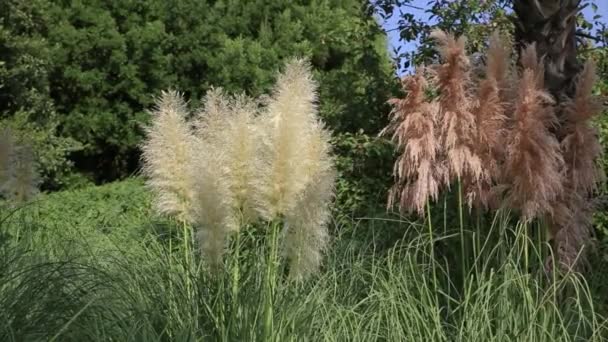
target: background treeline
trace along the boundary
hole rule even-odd
[[[30,0],[1,0],[0,5],[0,115],[4,125],[10,126],[33,145],[37,153],[45,189],[72,187],[91,182],[99,183],[125,177],[137,171],[142,133],[141,126],[149,120],[147,112],[162,89],[175,88],[183,92],[194,107],[210,86],[220,86],[231,92],[245,92],[253,97],[269,91],[275,73],[284,58],[297,55],[311,59],[320,88],[320,114],[334,133],[334,145],[339,155],[338,165],[342,176],[340,198],[347,208],[355,209],[363,203],[376,202],[368,196],[384,196],[390,169],[391,148],[373,139],[386,122],[387,106],[385,102],[396,88],[392,64],[387,52],[385,36],[365,2],[354,0],[308,1],[273,0],[239,1],[210,1],[188,0],[166,1],[102,0],[64,1]]]

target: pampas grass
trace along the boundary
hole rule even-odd
[[[565,106],[566,120],[560,133],[563,137],[561,144],[566,166],[566,182],[571,190],[586,195],[592,194],[606,177],[601,167],[597,162],[602,154],[602,148],[597,137],[599,132],[591,125],[591,119],[601,113],[602,109],[601,101],[592,95],[592,89],[596,81],[595,63],[589,59],[585,65],[583,70],[579,76],[576,85],[576,93],[573,99],[567,102]]]
[[[601,101],[592,95],[592,89],[596,81],[595,66],[594,62],[587,61],[576,83],[576,90],[574,98],[567,101],[564,106],[565,122],[560,129],[561,141],[561,148],[565,163],[564,194],[558,198],[555,205],[562,208],[562,214],[552,217],[552,229],[560,267],[580,269],[587,253],[592,244],[593,229],[591,220],[593,212],[593,206],[590,198],[605,178],[602,168],[597,163],[602,153],[602,148],[597,137],[597,132],[590,122],[593,117],[601,113],[602,108]]]
[[[285,69],[278,77],[276,86],[265,110],[261,115],[260,122],[263,133],[262,144],[262,158],[265,176],[261,181],[260,188],[259,209],[262,216],[269,220],[294,210],[300,196],[309,184],[311,176],[301,165],[311,162],[305,159],[309,157],[305,150],[314,132],[315,126],[317,87],[313,80],[308,66],[301,60],[297,59],[287,64]]]
[[[439,192],[458,180],[459,209],[461,236],[463,240],[462,185],[468,206],[479,208],[477,220],[479,226],[481,210],[505,207],[519,213],[524,224],[538,218],[549,225],[560,266],[573,267],[577,259],[584,258],[583,248],[589,245],[592,238],[591,215],[593,207],[590,198],[605,176],[597,162],[601,154],[601,147],[590,119],[601,110],[601,105],[591,92],[595,79],[595,66],[588,61],[577,82],[575,95],[558,106],[545,87],[545,68],[534,45],[527,46],[519,56],[520,69],[516,74],[510,66],[509,49],[497,32],[490,37],[485,67],[477,65],[475,75],[470,72],[470,63],[465,50],[465,38],[435,30],[431,35],[437,42],[441,63],[430,67],[433,76],[429,80],[420,72],[401,80],[406,98],[389,100],[393,108],[390,122],[382,134],[390,133],[401,154],[396,161],[394,168],[395,183],[389,193],[389,207],[398,204],[399,208],[423,214],[428,203],[437,199]],[[435,99],[424,96],[427,87],[439,92]],[[563,120],[559,122],[557,112]]]
[[[186,120],[187,112],[186,104],[179,93],[175,91],[168,91],[162,93],[156,104],[156,108],[151,111],[152,123],[145,131],[147,138],[142,146],[143,172],[148,180],[147,184],[155,195],[155,207],[159,213],[177,217],[180,221],[192,223],[193,219],[193,211],[195,207],[195,171],[192,161],[195,153],[193,144],[195,140]]]
[[[436,39],[442,63],[435,67],[436,84],[440,91],[439,99],[441,130],[441,142],[445,151],[448,168],[448,175],[446,179],[448,182],[456,177],[459,181],[464,177],[479,178],[482,174],[482,167],[480,157],[475,153],[473,138],[475,134],[475,117],[472,112],[473,106],[470,95],[470,63],[466,54],[464,37],[456,38],[452,35],[440,30],[434,30],[430,37]]]
[[[436,116],[438,112],[438,105],[435,101],[430,103],[426,101],[424,92],[427,86],[427,82],[423,74],[420,72],[412,76],[405,76],[401,82],[406,95],[404,99],[394,98],[388,101],[393,106],[390,123],[380,134],[384,135],[391,134],[393,140],[402,154],[398,157],[393,170],[395,182],[389,193],[388,207],[398,204],[401,211],[407,210],[410,212],[415,211],[422,215],[429,199],[436,200],[439,193],[441,183],[445,172],[437,167],[438,161],[438,150],[436,120]]]
[[[309,64],[300,58],[288,62],[283,72],[279,74],[272,96],[256,100],[243,95],[228,96],[219,88],[210,89],[204,100],[204,107],[197,111],[192,123],[185,120],[189,114],[185,103],[177,92],[164,92],[154,112],[152,125],[146,129],[147,139],[143,147],[144,174],[148,177],[148,184],[157,195],[157,208],[160,213],[176,216],[196,228],[200,249],[208,262],[216,266],[220,265],[229,236],[261,218],[269,222],[284,222],[283,243],[284,256],[290,261],[290,276],[301,280],[319,268],[322,252],[327,244],[327,225],[334,191],[335,171],[330,153],[330,135],[317,117],[317,84],[313,81]]]
[[[255,207],[254,200],[257,192],[256,185],[260,171],[260,159],[258,158],[260,133],[256,118],[258,103],[244,94],[231,97],[224,95],[221,90],[213,89],[206,96],[204,110],[198,114],[197,133],[203,142],[202,148],[211,151],[215,156],[205,164],[210,164],[213,168],[217,168],[222,182],[228,187],[224,197],[230,197],[232,210],[240,217],[241,225],[255,220],[257,215],[254,211]]]
[[[312,127],[309,142],[304,148],[306,152],[304,169],[310,177],[308,185],[300,197],[297,205],[297,209],[287,212],[285,216],[286,228],[284,242],[284,256],[290,260],[290,276],[295,279],[302,279],[317,271],[321,263],[323,253],[328,245],[329,239],[328,233],[326,228],[331,217],[330,204],[334,196],[335,181],[337,176],[330,153],[331,147],[329,143],[330,133],[318,122]]]
[[[504,166],[510,180],[506,201],[510,207],[521,212],[523,221],[527,221],[553,212],[553,203],[562,192],[562,175],[560,171],[563,165],[563,159],[557,138],[548,130],[557,123],[553,106],[554,101],[548,92],[540,87],[539,81],[543,76],[537,73],[544,68],[539,61],[524,68],[520,76],[513,120],[509,133],[506,161]],[[536,54],[534,46],[528,46],[524,51],[522,59],[530,61]]]
[[[496,207],[496,192],[494,186],[500,174],[500,165],[504,157],[505,151],[503,144],[506,134],[506,101],[505,97],[508,90],[508,78],[510,65],[509,60],[509,51],[498,33],[494,33],[490,39],[484,78],[480,80],[477,89],[477,97],[472,111],[475,118],[475,130],[476,134],[474,142],[475,152],[479,157],[483,166],[479,177],[466,177],[465,182],[465,192],[469,207],[475,206],[484,209],[490,207]]]
[[[290,274],[296,278],[301,278],[317,269],[320,263],[320,256],[327,243],[327,224],[329,217],[329,205],[333,195],[333,185],[335,181],[335,170],[330,155],[329,134],[317,118],[317,84],[313,81],[310,68],[304,60],[294,59],[286,65],[285,69],[279,76],[273,93],[267,105],[266,111],[259,117],[263,136],[261,157],[263,170],[260,185],[259,209],[261,216],[268,220],[284,219],[287,226],[284,236],[284,254],[290,259]]]

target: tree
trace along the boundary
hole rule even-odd
[[[41,173],[44,188],[56,188],[65,185],[72,172],[72,164],[67,158],[69,153],[79,147],[74,140],[58,136],[55,109],[50,95],[48,71],[51,61],[49,53],[50,47],[45,38],[49,23],[48,4],[45,0],[21,1],[9,0],[0,2],[0,126],[12,128],[21,144],[30,145],[35,153],[38,168]]]
[[[293,56],[309,57],[313,64],[315,76],[320,84],[320,112],[326,123],[338,134],[356,134],[361,128],[364,134],[376,134],[384,124],[388,108],[385,103],[395,86],[383,32],[375,21],[358,1],[258,0],[245,2],[229,0],[215,1],[184,0],[172,1],[89,1],[57,1],[51,9],[53,23],[48,32],[52,64],[49,77],[52,98],[60,115],[59,120],[62,133],[83,143],[86,147],[74,157],[77,165],[83,171],[93,172],[98,182],[128,175],[136,169],[139,156],[138,146],[142,135],[139,126],[148,120],[147,110],[161,90],[171,88],[183,91],[194,107],[210,86],[220,86],[231,92],[245,92],[250,95],[257,96],[270,90],[275,72],[285,58]]]

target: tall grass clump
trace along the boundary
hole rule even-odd
[[[436,201],[441,192],[450,190],[453,183],[457,182],[458,215],[463,255],[469,250],[464,232],[469,224],[462,207],[476,208],[474,252],[478,251],[484,212],[500,208],[509,209],[518,214],[522,223],[544,226],[546,235],[553,239],[553,245],[561,266],[575,267],[578,256],[592,244],[590,221],[592,196],[602,178],[601,170],[597,164],[602,150],[589,120],[602,109],[590,92],[595,81],[593,64],[587,64],[579,77],[576,93],[565,105],[566,118],[558,121],[556,103],[544,86],[544,66],[533,44],[521,51],[519,68],[512,67],[505,39],[496,33],[490,38],[484,72],[473,73],[465,49],[465,39],[439,30],[430,35],[437,41],[440,63],[419,70],[415,75],[405,76],[402,82],[406,98],[389,100],[393,106],[392,119],[386,130],[402,152],[394,165],[395,184],[389,195],[389,207],[396,203],[401,211],[426,212],[425,203]],[[433,97],[423,91],[428,88],[438,93]],[[462,257],[462,266],[466,268],[468,258]]]
[[[194,122],[186,121],[187,112],[185,104],[177,92],[163,93],[153,114],[153,123],[147,130],[147,139],[143,146],[144,173],[153,192],[157,194],[157,207],[160,213],[177,216],[197,229],[200,247],[209,263],[216,264],[220,262],[229,235],[243,227],[260,219],[270,222],[278,221],[283,226],[284,255],[290,260],[290,275],[295,278],[301,278],[319,268],[321,253],[327,241],[326,225],[329,215],[328,206],[333,196],[334,168],[330,155],[329,134],[317,117],[317,86],[305,61],[296,59],[286,65],[271,96],[263,100],[251,99],[244,95],[228,96],[220,89],[211,89],[204,100],[204,108],[197,111]]]
[[[152,123],[147,130],[147,138],[143,146],[144,173],[148,179],[148,185],[157,196],[157,208],[160,213],[177,216],[184,223],[184,237],[187,233],[186,225],[195,229],[203,261],[221,281],[226,248],[233,240],[230,258],[232,302],[236,303],[241,294],[241,236],[247,228],[261,225],[267,228],[265,259],[266,263],[262,326],[266,336],[270,336],[274,320],[273,306],[276,295],[276,281],[282,277],[282,258],[286,259],[289,277],[295,280],[302,280],[319,270],[323,253],[328,241],[327,228],[335,178],[333,161],[330,155],[329,134],[317,117],[317,88],[306,60],[293,59],[278,76],[276,85],[271,95],[260,99],[253,99],[243,95],[229,96],[220,89],[211,89],[203,101],[204,107],[196,111],[193,121],[187,121],[189,113],[180,95],[174,92],[163,93],[152,116]],[[232,319],[238,320],[243,313],[233,307]]]

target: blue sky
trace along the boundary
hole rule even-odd
[[[389,49],[392,53],[394,47],[402,46],[402,51],[414,51],[417,47],[417,42],[404,43],[399,41],[399,34],[398,30],[389,31],[397,27],[398,16],[394,16],[390,19],[383,23],[381,23],[386,32],[388,30]],[[413,0],[411,4],[413,7],[402,7],[402,11],[405,13],[412,13],[415,17],[428,21],[428,14],[424,12],[424,9],[429,8],[427,4],[430,0]],[[608,0],[596,0],[595,2],[598,8],[597,14],[602,16],[601,21],[608,22]],[[590,5],[583,10],[584,15],[590,20],[595,14],[592,10]]]

